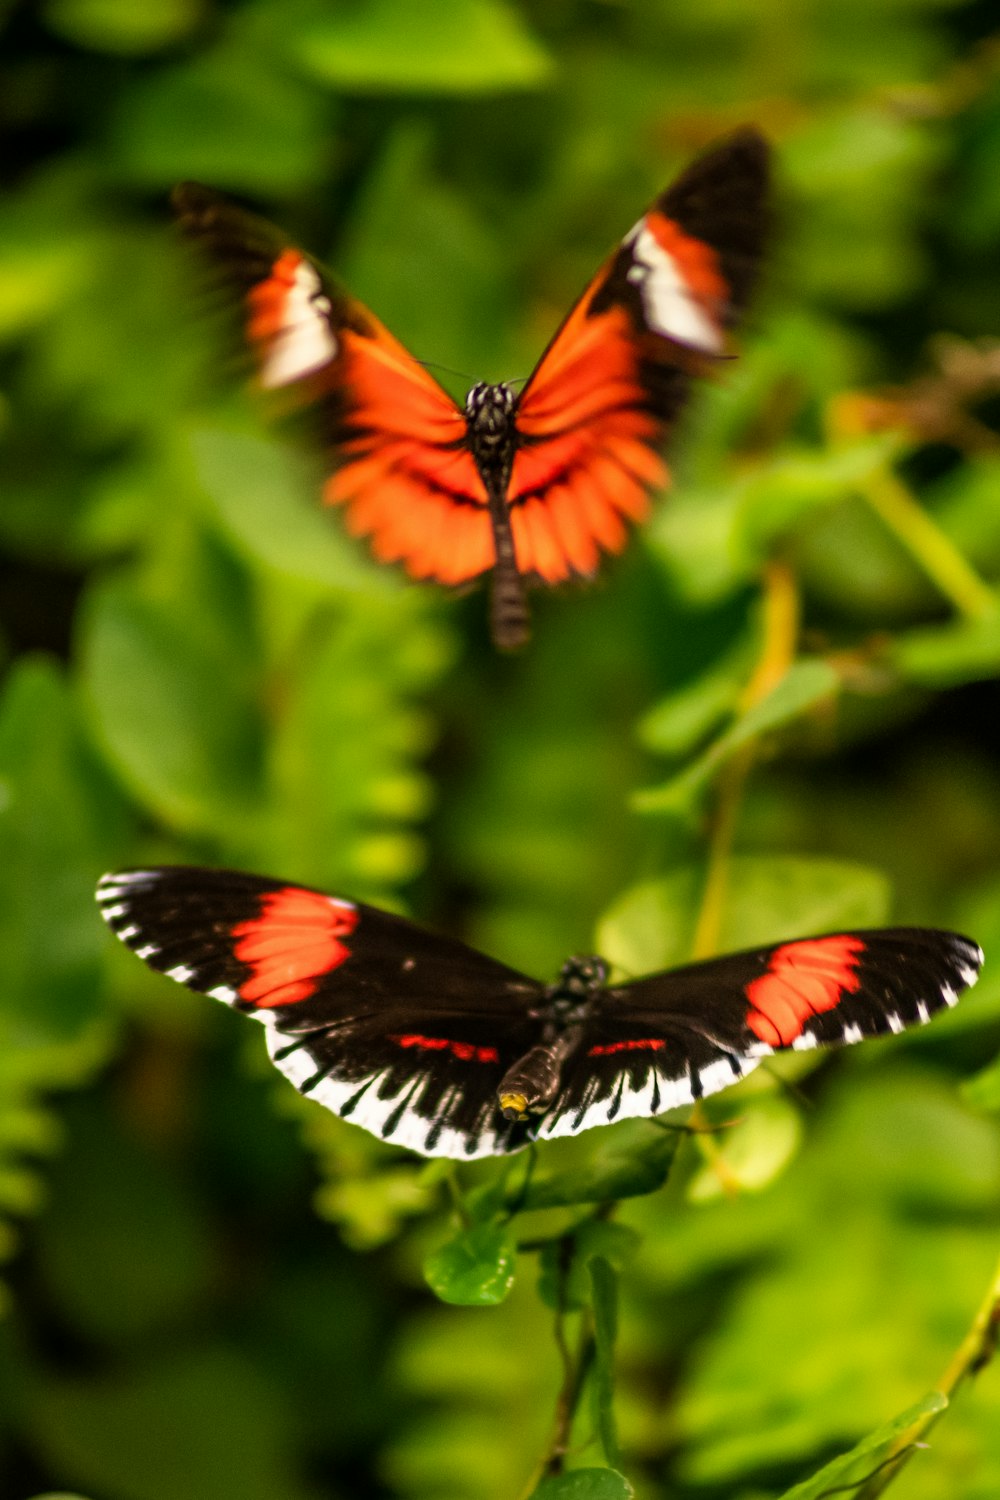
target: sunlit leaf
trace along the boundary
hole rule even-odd
[[[463,1230],[451,1240],[428,1256],[424,1269],[427,1282],[442,1301],[467,1306],[492,1306],[506,1299],[513,1284],[515,1271],[515,1254],[509,1232],[505,1226],[479,1224],[468,1230]]]
[[[623,1475],[611,1469],[588,1468],[574,1470],[562,1475],[545,1479],[532,1493],[531,1500],[632,1500],[635,1491]]]
[[[361,10],[346,10],[299,29],[293,36],[294,46],[304,65],[323,82],[363,93],[490,93],[513,88],[533,88],[546,81],[551,65],[541,45],[528,33],[516,12],[503,0],[456,0],[445,10],[431,0],[372,0]]]
[[[880,1457],[895,1441],[923,1418],[938,1414],[947,1408],[948,1400],[941,1392],[933,1392],[892,1421],[881,1427],[860,1442],[848,1452],[830,1462],[808,1480],[796,1485],[781,1496],[781,1500],[820,1500],[834,1489],[856,1485],[865,1477],[874,1471]]]

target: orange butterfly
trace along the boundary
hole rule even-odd
[[[462,410],[367,308],[341,291],[322,269],[269,225],[205,186],[182,184],[173,193],[181,228],[204,247],[243,302],[246,332],[263,388],[287,388],[318,410],[333,469],[323,489],[326,503],[343,506],[349,532],[369,538],[376,559],[402,563],[412,577],[458,586],[492,570],[491,631],[497,646],[512,650],[528,639],[526,582],[554,583],[595,574],[602,554],[623,549],[627,522],[645,518],[651,493],[669,480],[661,450],[695,376],[727,353],[726,331],[743,311],[759,263],[766,226],[769,158],[767,143],[754,129],[743,129],[695,161],[654,203],[600,268],[553,338],[519,395],[508,384],[475,384]]]

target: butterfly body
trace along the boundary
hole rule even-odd
[[[272,1059],[299,1090],[379,1137],[424,1154],[468,1159],[519,1150],[528,1144],[633,1117],[653,1116],[734,1084],[775,1051],[848,1043],[923,1023],[975,981],[983,955],[974,943],[953,933],[911,928],[829,934],[760,948],[621,984],[611,983],[601,958],[572,958],[548,986],[483,954],[373,907],[282,882],[231,871],[163,867],[104,876],[97,901],[112,930],[150,966],[263,1022]]]
[[[766,227],[768,147],[757,131],[743,130],[695,161],[625,236],[564,319],[524,386],[474,384],[460,408],[368,309],[339,289],[323,269],[271,226],[204,186],[182,183],[173,197],[181,228],[207,253],[243,314],[243,331],[264,389],[285,391],[313,412],[331,467],[322,498],[344,512],[349,532],[368,539],[376,559],[402,564],[411,576],[455,587],[493,571],[492,634],[503,649],[520,646],[528,635],[525,584],[592,578],[604,555],[622,550],[629,525],[645,518],[651,496],[669,481],[662,452],[692,383],[728,352],[727,333],[742,314],[756,274]]]

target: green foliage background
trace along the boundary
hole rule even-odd
[[[996,741],[1000,660],[1000,403],[1000,40],[988,3],[927,0],[267,0],[48,0],[0,7],[0,115],[6,136],[0,250],[0,612],[5,670],[0,715],[0,1250],[9,1263],[0,1336],[0,1498],[73,1488],[95,1500],[503,1500],[526,1493],[547,1441],[561,1378],[551,1303],[592,1306],[597,1350],[569,1467],[618,1463],[644,1498],[754,1500],[775,1496],[930,1391],[968,1328],[993,1273],[1000,1219],[1000,801]],[[108,938],[91,903],[95,877],[119,864],[182,860],[242,865],[398,907],[542,976],[593,943],[633,974],[704,951],[888,918],[965,929],[987,949],[986,976],[968,1002],[924,1033],[760,1075],[710,1108],[724,1134],[683,1143],[669,1185],[609,1212],[599,1201],[662,1179],[664,1135],[632,1122],[542,1150],[535,1198],[509,1223],[524,1163],[460,1169],[468,1235],[457,1240],[447,1172],[388,1149],[298,1098],[265,1062],[258,1030],[151,974]],[[674,453],[676,491],[593,590],[535,599],[535,642],[519,660],[497,659],[485,638],[483,601],[415,588],[371,564],[315,506],[315,465],[266,429],[228,381],[166,221],[166,192],[188,176],[249,196],[327,260],[420,357],[480,379],[523,375],[608,246],[696,147],[751,119],[778,147],[780,232],[741,359],[700,396]],[[896,1488],[911,1499],[994,1500],[1000,1489],[997,1375],[967,1386]],[[581,1223],[569,1288],[548,1252],[514,1251]],[[609,1472],[546,1485],[540,1495],[626,1495]]]

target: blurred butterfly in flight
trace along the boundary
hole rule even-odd
[[[108,926],[150,967],[264,1022],[271,1059],[301,1092],[380,1138],[425,1155],[468,1159],[517,1151],[530,1143],[633,1117],[649,1117],[733,1085],[773,1052],[855,1042],[925,1022],[976,982],[984,955],[974,942],[950,932],[917,928],[841,932],[768,946],[622,983],[609,983],[607,965],[597,957],[569,959],[555,984],[546,985],[454,940],[441,937],[386,911],[302,887],[239,872],[188,867],[160,867],[105,875],[96,897]]]
[[[188,182],[175,188],[174,204],[182,231],[199,243],[242,308],[243,326],[263,388],[290,390],[301,404],[314,407],[330,466],[323,500],[344,509],[348,531],[367,538],[377,560],[402,564],[413,578],[460,586],[492,571],[491,632],[498,647],[513,650],[528,639],[526,585],[593,577],[603,553],[617,553],[625,544],[628,524],[645,518],[650,496],[669,481],[662,451],[692,382],[729,353],[727,334],[744,310],[756,274],[766,227],[770,152],[762,136],[748,127],[701,156],[657,199],[605,261],[562,323],[519,394],[508,384],[474,384],[461,408],[364,305],[340,290],[322,268],[270,225],[209,188]]]

